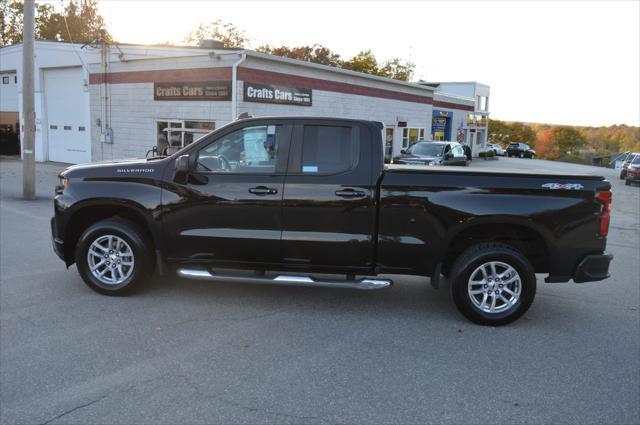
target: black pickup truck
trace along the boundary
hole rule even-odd
[[[408,274],[428,277],[435,288],[443,274],[449,280],[455,304],[467,318],[479,324],[500,325],[514,321],[530,307],[536,292],[536,273],[547,273],[546,282],[591,281],[607,279],[611,255],[605,253],[611,201],[610,184],[601,177],[582,175],[547,175],[438,167],[384,166],[381,123],[334,118],[244,118],[224,126],[168,157],[74,166],[62,171],[54,202],[55,214],[51,222],[54,250],[68,267],[75,262],[86,285],[103,294],[115,295],[129,292],[156,272],[212,281],[368,289],[384,288],[392,284],[391,279],[376,277],[381,274]]]

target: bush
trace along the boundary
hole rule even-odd
[[[496,155],[495,151],[491,150],[487,150],[489,151],[484,151],[479,153],[479,157],[482,158],[490,158],[496,156]]]

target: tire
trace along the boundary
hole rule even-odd
[[[100,221],[92,225],[85,230],[78,241],[75,254],[75,258],[78,271],[85,283],[93,290],[104,295],[116,296],[129,294],[147,281],[153,270],[152,245],[142,229],[132,222],[122,219],[114,218]],[[91,266],[95,268],[95,272],[91,272]],[[103,272],[103,277],[95,276]]]
[[[524,153],[520,152],[522,153],[519,153],[519,158],[524,158]]]
[[[535,159],[535,154],[532,154],[530,157],[530,159]]]
[[[483,243],[471,247],[464,251],[456,260],[451,269],[450,278],[453,300],[459,311],[469,320],[479,325],[500,326],[512,323],[523,315],[530,307],[535,297],[536,289],[536,279],[533,267],[529,261],[518,251],[508,245],[500,243]],[[483,265],[488,274],[487,278],[482,278],[482,269]],[[492,262],[496,272],[490,282]],[[470,284],[471,279],[485,283]],[[486,310],[497,310],[495,311],[483,311],[482,306]],[[495,299],[494,309],[491,303]],[[471,291],[480,292],[472,295]],[[501,280],[495,281],[497,275]],[[496,290],[500,292],[496,298]]]
[[[631,184],[630,180],[625,180],[625,184],[626,186],[630,186]]]

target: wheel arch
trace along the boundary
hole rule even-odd
[[[478,243],[491,242],[499,242],[504,243],[518,250],[529,259],[538,273],[547,272],[549,268],[552,243],[552,237],[546,229],[536,226],[531,222],[511,217],[493,217],[488,219],[478,218],[465,223],[455,228],[444,241],[443,272],[447,274],[455,260],[464,250]]]
[[[109,200],[94,199],[84,201],[75,205],[70,213],[65,229],[64,244],[65,265],[69,266],[75,262],[75,251],[78,240],[84,231],[90,226],[100,221],[111,218],[119,218],[130,221],[139,227],[145,234],[146,238],[153,243],[153,247],[150,247],[150,255],[155,256],[155,247],[159,246],[158,236],[154,230],[153,220],[145,208],[141,205],[135,202],[123,200],[116,202]]]

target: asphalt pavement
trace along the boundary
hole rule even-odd
[[[473,161],[472,167],[536,169],[604,174],[613,183],[613,213],[608,248],[615,256],[610,280],[581,284],[544,284],[540,275],[537,298],[528,313],[516,323],[500,328],[481,327],[468,322],[455,310],[446,281],[435,291],[424,278],[393,276],[396,285],[386,290],[367,292],[348,290],[217,284],[173,278],[158,279],[142,291],[125,298],[99,296],[84,285],[73,266],[68,271],[51,251],[49,220],[52,214],[52,194],[60,164],[38,164],[38,200],[20,200],[20,161],[0,160],[0,422],[31,424],[152,424],[395,423],[509,423],[640,424],[640,187],[626,187],[614,170],[535,160],[501,158],[497,161]]]

